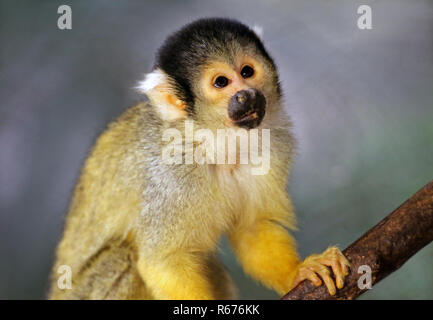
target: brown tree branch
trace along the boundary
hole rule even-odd
[[[355,299],[367,290],[358,288],[358,280],[364,273],[358,273],[358,269],[362,264],[371,267],[371,284],[373,285],[401,267],[411,256],[428,244],[433,241],[433,180],[399,207],[347,248],[343,252],[352,265],[350,273],[346,278],[344,289],[338,290],[335,296],[330,295],[324,286],[316,287],[308,280],[301,283],[281,299],[287,300],[296,300]]]

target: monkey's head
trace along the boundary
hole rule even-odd
[[[202,19],[185,26],[169,37],[158,51],[154,68],[140,84],[139,89],[147,94],[163,120],[172,121],[188,118],[206,123],[210,126],[219,125],[252,128],[259,126],[267,113],[271,112],[274,105],[278,104],[280,97],[280,90],[277,72],[274,63],[257,34],[250,28],[236,21],[220,18]]]

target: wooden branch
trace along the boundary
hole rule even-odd
[[[352,265],[350,273],[345,279],[345,286],[332,297],[324,286],[316,287],[309,281],[304,281],[283,297],[284,300],[296,300],[355,299],[367,290],[358,288],[358,280],[364,273],[357,274],[359,266],[366,265],[371,268],[371,284],[373,285],[401,267],[411,256],[428,244],[433,241],[433,181],[425,186],[409,199],[361,237],[347,248],[343,252]]]

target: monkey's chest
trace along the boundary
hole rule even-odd
[[[252,174],[252,167],[249,165],[228,165],[217,168],[217,177],[220,189],[224,197],[228,210],[233,210],[237,213],[244,212],[248,212],[250,213],[259,210],[264,210],[267,205],[267,196],[271,191],[277,187],[269,175],[256,175]]]

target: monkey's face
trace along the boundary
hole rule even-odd
[[[249,129],[257,127],[264,118],[266,111],[265,82],[269,80],[265,75],[265,67],[261,61],[250,55],[242,54],[238,54],[230,63],[219,60],[215,60],[205,65],[198,81],[199,91],[202,96],[200,100],[203,103],[197,103],[198,107],[210,106],[213,110],[206,109],[207,112],[217,112],[222,115],[227,117],[227,124]]]
[[[154,107],[163,120],[174,121],[190,118],[209,128],[217,128],[223,126],[241,127],[250,129],[258,127],[268,115],[272,113],[274,106],[279,106],[280,92],[277,72],[273,61],[264,47],[262,42],[253,30],[236,21],[218,18],[198,20],[184,27],[168,38],[158,52],[154,70],[141,83],[139,88],[148,95]]]

